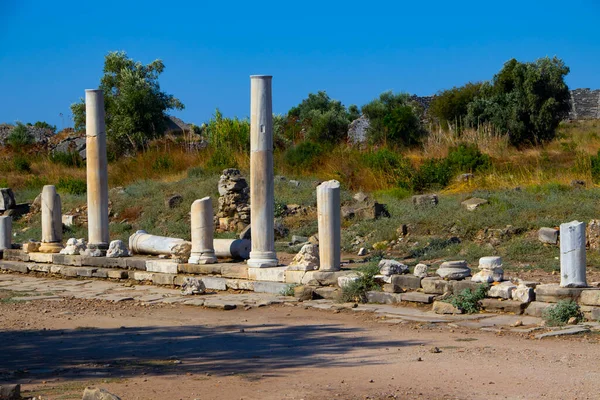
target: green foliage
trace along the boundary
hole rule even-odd
[[[15,170],[19,172],[23,172],[27,173],[31,172],[31,166],[29,161],[24,157],[20,155],[16,155],[13,159],[13,165]]]
[[[380,290],[379,286],[375,281],[374,276],[379,274],[379,268],[377,263],[373,262],[357,269],[358,275],[359,275],[358,279],[348,284],[342,288],[341,300],[344,302],[358,302],[367,303],[367,292],[370,291]]]
[[[430,189],[436,189],[443,188],[448,185],[453,175],[452,167],[447,159],[427,159],[420,167],[417,172],[412,176],[411,183],[412,189],[418,192]]]
[[[200,178],[205,176],[207,174],[206,173],[202,167],[193,167],[189,169],[188,168],[187,174],[188,178]]]
[[[590,156],[591,168],[591,172],[592,178],[594,183],[599,183],[600,181],[600,150],[599,150],[596,156]]]
[[[468,105],[467,123],[472,126],[478,126],[484,123],[490,124],[503,133],[508,134],[510,142],[514,145],[537,144],[554,139],[559,123],[566,118],[570,109],[570,92],[563,78],[569,73],[569,69],[562,60],[555,57],[551,59],[547,57],[534,62],[522,63],[514,59],[507,62],[499,73],[495,75],[491,83],[483,84],[478,97]]]
[[[288,296],[293,297],[295,294],[295,287],[299,286],[296,284],[290,284],[286,286],[286,288],[281,290],[280,294],[283,296]]]
[[[448,162],[454,173],[461,172],[472,172],[485,170],[491,168],[491,161],[489,156],[480,152],[476,144],[461,144],[456,147],[449,148],[449,153],[447,157]]]
[[[389,91],[381,94],[379,98],[372,101],[362,107],[362,112],[368,117],[370,124],[367,134],[370,142],[376,144],[403,145],[408,146],[418,144],[425,133],[421,123],[421,118],[422,111],[418,105],[410,99],[410,95],[402,93],[396,95]]]
[[[49,155],[49,159],[52,163],[66,165],[64,166],[71,167],[80,168],[84,166],[85,162],[78,152],[71,151],[67,152],[54,152]]]
[[[166,127],[166,110],[176,109],[180,110],[185,107],[178,99],[173,96],[161,91],[158,79],[165,67],[161,60],[156,60],[149,64],[145,65],[130,58],[122,51],[116,51],[106,54],[103,72],[99,88],[103,90],[104,98],[106,125],[110,151],[116,154],[122,154],[126,152],[143,148],[149,140],[155,139],[163,134]],[[71,105],[75,125],[75,129],[83,129],[85,125],[85,107],[84,98],[79,102]]]
[[[579,305],[571,300],[562,300],[555,304],[545,309],[542,315],[548,326],[561,326],[567,324],[570,318],[575,318],[577,322],[583,321],[584,317]]]
[[[465,118],[468,112],[468,105],[478,96],[482,86],[481,82],[473,83],[469,82],[463,86],[440,91],[433,99],[430,104],[428,111],[429,116],[438,121],[444,129],[452,128],[460,130],[463,126]]]
[[[287,209],[287,206],[285,202],[275,200],[274,205],[274,216],[275,218],[279,218],[284,217]]]
[[[56,133],[56,129],[57,129],[55,125],[51,125],[48,123],[44,121],[36,121],[32,126],[36,128],[47,129],[51,131],[52,133]],[[27,124],[30,125],[32,124]]]
[[[480,310],[481,306],[479,302],[487,296],[488,286],[481,284],[474,292],[470,289],[465,289],[459,294],[450,296],[449,298],[445,300],[447,302],[466,313],[470,314],[478,312]]]
[[[157,171],[165,171],[163,172],[169,171],[173,168],[174,164],[174,162],[173,157],[169,154],[162,154],[155,159],[152,164],[152,170]]]
[[[34,140],[27,127],[27,126],[20,122],[17,122],[17,125],[6,138],[6,143],[16,150],[19,150],[23,147],[32,144]]]
[[[210,146],[217,152],[226,152],[230,153],[237,152],[247,152],[250,148],[250,123],[248,119],[228,118],[224,118],[219,109],[215,109],[215,113],[209,122],[206,128],[207,139]]]
[[[288,149],[285,153],[284,157],[286,164],[299,170],[313,167],[325,150],[323,146],[317,143],[310,141],[305,141]]]
[[[87,193],[87,185],[85,180],[69,177],[60,177],[57,185],[56,186],[57,190],[74,195],[81,195]]]
[[[366,152],[362,154],[362,161],[364,165],[383,176],[387,177],[388,181],[406,189],[410,188],[410,183],[414,175],[415,171],[408,159],[404,157],[399,153],[386,148],[381,148],[377,150]]]
[[[316,94],[310,93],[307,99],[305,99],[298,105],[289,110],[288,115],[288,120],[285,129],[289,129],[292,132],[282,136],[297,138],[297,133],[304,131],[305,135],[304,139],[319,142],[338,143],[346,138],[348,126],[352,119],[358,113],[358,109],[355,105],[349,113],[340,101],[330,99],[325,91],[320,91]]]

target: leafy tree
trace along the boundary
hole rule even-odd
[[[51,131],[53,132],[51,133],[56,133],[56,129],[57,129],[55,125],[51,125],[48,123],[44,121],[38,121],[33,124],[29,123],[26,125],[32,126],[36,128],[47,129]]]
[[[358,113],[358,108],[355,106],[350,106],[350,113],[340,101],[330,99],[325,91],[320,91],[316,94],[310,93],[307,99],[305,99],[298,105],[289,110],[288,115],[288,121],[285,128],[291,132],[293,136],[297,136],[297,132],[304,132],[304,139],[311,140],[317,142],[326,141],[324,142],[335,143],[345,139],[347,134],[348,126],[352,120]]]
[[[469,82],[463,86],[440,91],[432,100],[428,111],[430,117],[438,121],[444,129],[461,129],[468,112],[468,105],[479,95],[482,85],[480,82],[474,83]]]
[[[165,68],[164,63],[160,60],[156,60],[147,65],[131,60],[124,51],[108,52],[105,58],[103,73],[99,88],[103,90],[106,116],[107,134],[112,150],[117,153],[143,148],[148,141],[163,135],[166,126],[165,119],[167,110],[176,109],[183,109],[184,105],[174,96],[161,91],[158,78]],[[85,125],[85,107],[84,98],[71,106],[75,125],[75,129],[83,129]]]
[[[561,121],[566,118],[570,109],[569,90],[564,80],[565,76],[569,73],[569,69],[562,60],[555,57],[551,59],[547,57],[534,62],[522,63],[514,59],[507,62],[499,73],[495,75],[491,82],[482,85],[480,95],[472,102],[468,106],[467,122],[472,126],[477,126],[482,123],[489,123],[499,130],[508,134],[510,140],[513,145],[536,144],[553,139],[556,133],[556,129]]]
[[[34,140],[26,125],[20,122],[17,122],[17,126],[13,129],[6,139],[6,142],[13,148],[17,150],[25,146],[32,144]]]
[[[378,98],[363,106],[362,111],[369,119],[370,125],[367,132],[369,139],[373,144],[412,145],[419,143],[425,132],[422,126],[421,120],[422,108],[412,100],[407,93],[394,94],[390,91],[381,94]]]

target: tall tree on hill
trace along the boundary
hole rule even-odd
[[[103,72],[99,87],[104,93],[107,133],[110,149],[113,154],[121,154],[126,152],[143,148],[148,141],[158,137],[163,134],[166,126],[166,111],[172,109],[182,110],[185,106],[174,96],[161,91],[158,78],[165,68],[164,63],[160,60],[156,60],[146,65],[135,61],[128,57],[124,51],[116,51],[106,54]],[[75,129],[85,129],[85,104],[83,98],[79,102],[71,105],[75,125]]]

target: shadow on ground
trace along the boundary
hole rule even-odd
[[[113,329],[92,328],[67,330],[0,331],[0,380],[21,381],[33,381],[48,377],[67,377],[75,379],[131,377],[144,373],[150,375],[183,374],[187,373],[224,375],[239,374],[274,376],[298,367],[330,367],[366,365],[385,362],[377,350],[394,350],[399,347],[420,345],[420,342],[407,340],[380,340],[368,337],[364,330],[334,324],[293,326],[272,324],[268,325],[233,325],[217,327],[196,326],[174,327],[144,327]],[[353,350],[373,350],[357,357]]]

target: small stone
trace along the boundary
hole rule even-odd
[[[390,276],[396,274],[404,274],[409,272],[409,267],[395,260],[389,259],[383,259],[379,262],[378,266],[380,270],[380,274],[386,276]]]
[[[461,203],[461,204],[465,209],[469,211],[473,211],[482,206],[488,203],[488,200],[483,199],[479,198],[471,198],[462,202]]]
[[[301,249],[297,255],[295,256],[289,266],[299,266],[303,267],[307,270],[314,270],[318,268],[320,263],[319,254],[319,246],[314,244],[305,244]]]
[[[515,300],[526,303],[529,303],[535,300],[535,293],[534,289],[523,284],[519,284],[516,289],[513,290],[512,294],[512,298]]]
[[[130,254],[127,248],[124,243],[120,240],[115,240],[110,242],[109,248],[106,254],[106,257],[113,258],[124,257],[128,257],[131,255]]]
[[[77,255],[82,254],[86,251],[87,247],[85,240],[83,239],[69,238],[67,244],[64,248],[60,250],[60,254],[71,255]]]
[[[578,322],[578,318],[576,317],[573,317],[569,318],[569,319],[567,323],[569,325],[576,325]]]
[[[559,230],[554,228],[543,227],[538,230],[538,240],[543,243],[556,245],[558,242],[559,234]]]
[[[82,400],[121,400],[121,398],[103,389],[87,387],[84,391],[83,395]]]
[[[183,202],[183,196],[179,195],[180,194],[176,194],[166,199],[165,204],[168,208],[172,209],[180,206]]]
[[[184,280],[181,291],[182,295],[190,295],[201,294],[205,293],[205,286],[202,280],[198,279],[199,278],[186,277]]]
[[[417,264],[414,269],[413,275],[417,277],[423,278],[427,277],[428,269],[429,267],[425,264],[419,263],[421,264]]]
[[[416,195],[412,197],[412,202],[415,207],[430,207],[437,206],[439,202],[437,194],[425,194],[423,195]]]
[[[500,298],[508,300],[512,298],[512,293],[517,287],[509,281],[508,281],[495,285],[491,286],[488,292],[488,296],[494,298]]]
[[[366,248],[362,247],[363,248],[360,248],[357,255],[360,256],[365,256],[367,255],[367,251]]]
[[[435,353],[433,354],[441,353],[441,351],[438,347],[434,347],[430,349],[430,353]]]
[[[446,302],[440,301],[434,301],[432,309],[433,312],[437,314],[462,314],[462,310],[459,309],[455,307],[451,304]]]
[[[516,321],[512,324],[510,325],[513,327],[518,327],[523,326],[523,322],[522,320],[518,320]]]

